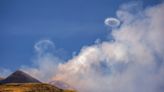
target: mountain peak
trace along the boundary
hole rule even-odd
[[[2,83],[40,83],[40,81],[36,79],[24,72],[20,70],[18,70],[16,71],[10,75],[5,79],[0,82],[0,83],[4,84]]]
[[[17,70],[13,73],[20,73],[18,72],[23,73],[24,73],[24,72],[18,69],[19,70]]]
[[[27,76],[30,77],[28,76],[32,77],[31,76],[24,72],[20,70],[17,70],[10,75],[13,75],[18,76],[19,75],[23,76]]]

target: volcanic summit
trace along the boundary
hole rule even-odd
[[[17,70],[17,71],[8,76],[7,78],[1,81],[0,80],[0,84],[11,83],[42,83],[40,81],[36,79],[24,72],[19,70]]]

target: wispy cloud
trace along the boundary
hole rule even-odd
[[[45,40],[41,40],[37,42],[34,46],[35,52],[36,50],[36,56],[34,60],[33,58],[33,67],[24,65],[22,66],[21,67],[22,70],[27,72],[28,73],[44,82],[50,81],[55,74],[57,69],[57,67],[61,62],[62,64],[63,60],[56,56],[55,51],[56,53],[56,48],[54,42],[48,39],[43,39]]]

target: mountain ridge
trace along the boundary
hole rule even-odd
[[[0,81],[0,84],[11,83],[42,83],[40,81],[26,73],[20,70],[18,70],[16,71],[10,75],[6,78]]]
[[[6,78],[4,80],[3,77],[1,81],[0,82],[0,92],[78,92],[75,90],[63,89],[56,86],[57,85],[52,85],[47,83],[43,83],[33,77],[26,73],[22,71],[18,70],[17,70]]]

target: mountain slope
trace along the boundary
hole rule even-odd
[[[5,79],[1,81],[0,80],[0,84],[9,83],[42,83],[40,81],[23,72],[19,70],[17,70],[17,71],[13,73]]]
[[[73,90],[75,89],[68,84],[62,81],[56,80],[53,81],[49,83],[49,84],[53,85],[61,89]]]
[[[8,84],[4,84],[0,85],[0,92],[75,92],[77,91],[66,90],[60,89],[54,86],[48,84],[42,83],[10,83]]]
[[[70,90],[59,88],[53,85],[49,84],[42,83],[36,79],[25,73],[19,70],[13,73],[5,79],[1,80],[0,83],[0,92],[77,92],[73,90]]]

